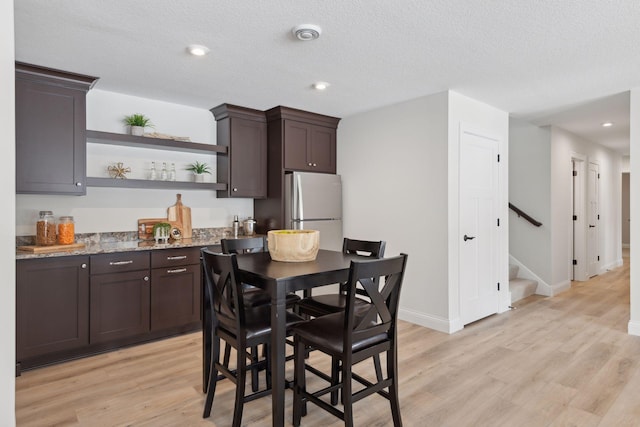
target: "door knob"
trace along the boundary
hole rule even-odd
[[[475,239],[475,236],[468,236],[465,234],[463,238],[464,241],[471,240]]]

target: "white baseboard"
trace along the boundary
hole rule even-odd
[[[562,292],[569,290],[571,287],[571,282],[572,281],[569,280],[562,282],[551,286],[551,294],[548,296],[553,296],[557,295]]]
[[[603,274],[609,270],[613,270],[614,269],[622,266],[623,264],[623,259],[621,258],[609,264],[602,267],[601,270],[601,274]]]
[[[400,308],[399,310],[398,317],[402,320],[432,329],[444,333],[451,334],[464,328],[459,319],[450,320],[437,316],[430,315],[412,310]]]
[[[640,321],[629,320],[628,325],[628,333],[629,335],[640,336]]]

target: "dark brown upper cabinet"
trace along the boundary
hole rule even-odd
[[[336,174],[336,129],[340,119],[280,106],[269,110],[266,113],[269,126],[279,128],[277,132],[269,132],[273,137],[282,140],[275,143],[282,146],[283,170],[290,170],[329,173]]]
[[[28,194],[57,194],[86,195],[86,94],[95,83],[98,78],[16,62],[15,68],[16,80],[15,91],[16,113],[16,192]]]
[[[213,114],[217,122],[217,144],[228,148],[227,156],[217,155],[217,183],[227,183],[227,190],[219,190],[216,196],[221,197],[252,198],[257,199],[267,197],[267,125],[264,112],[228,104],[222,104],[210,110]]]

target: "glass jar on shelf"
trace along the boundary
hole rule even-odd
[[[36,224],[36,245],[41,246],[50,246],[56,244],[56,229],[55,220],[52,211],[39,211],[39,217]]]
[[[58,244],[63,245],[73,244],[75,241],[75,231],[74,220],[72,216],[60,216],[57,227],[58,235]]]

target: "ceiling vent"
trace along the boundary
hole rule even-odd
[[[308,41],[318,39],[321,33],[321,29],[319,26],[311,24],[303,24],[293,28],[292,31],[293,35],[298,39],[302,41]]]

